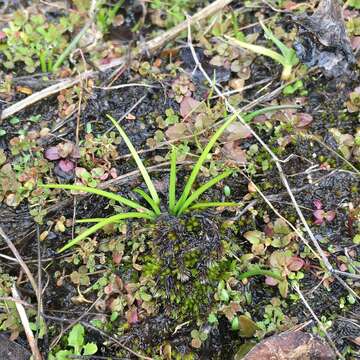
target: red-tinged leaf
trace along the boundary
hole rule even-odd
[[[266,284],[270,286],[275,286],[279,283],[278,280],[275,279],[271,277],[266,276],[265,281]]]
[[[246,162],[246,153],[241,147],[237,145],[235,141],[231,141],[233,142],[226,143],[223,148],[223,150],[227,158],[228,158],[235,161],[240,164],[245,164]]]
[[[335,211],[331,210],[325,213],[325,219],[329,222],[333,221],[336,215]]]
[[[90,175],[86,169],[82,167],[76,167],[75,170],[75,175],[79,178],[81,178],[86,174],[90,176]]]
[[[188,117],[189,114],[197,108],[199,107],[200,103],[200,102],[196,100],[189,96],[185,96],[182,100],[180,104],[180,113],[181,115],[184,119]]]
[[[325,211],[323,210],[316,210],[312,212],[314,213],[313,214],[316,220],[321,220],[322,222],[325,215]]]
[[[111,294],[113,292],[113,288],[112,284],[108,284],[108,285],[104,287],[104,293],[107,295]]]
[[[114,252],[112,256],[113,262],[117,265],[119,265],[121,263],[122,257],[123,254],[120,252]]]
[[[348,268],[347,265],[343,263],[341,265],[340,263],[339,270],[345,272],[349,269]]]
[[[313,201],[313,203],[316,209],[322,209],[323,205],[321,201],[317,199]]]
[[[305,113],[298,113],[297,116],[296,127],[302,128],[307,126],[308,125],[313,121],[313,117],[309,114]]]
[[[267,237],[272,237],[274,233],[273,225],[271,224],[267,224],[264,229],[264,232]]]
[[[45,152],[45,158],[52,161],[61,159],[59,154],[58,149],[56,146],[48,148]]]
[[[133,306],[127,311],[126,312],[125,316],[126,314],[127,322],[130,324],[134,324],[138,322],[139,321],[137,308],[134,306]]]
[[[295,10],[297,6],[298,8],[298,4],[292,1],[285,1],[285,2],[282,6],[283,9],[288,11],[292,11],[294,8]]]
[[[75,163],[72,161],[70,160],[64,159],[59,161],[59,167],[62,171],[66,172],[70,172],[74,170],[75,166]]]
[[[109,173],[110,175],[113,179],[117,178],[118,174],[117,176],[117,170],[115,168],[111,168]]]
[[[287,266],[290,271],[298,271],[303,267],[305,263],[304,260],[299,257],[296,256],[292,256],[289,261]]]
[[[351,44],[353,49],[356,50],[360,48],[360,36],[355,36],[351,38]]]
[[[125,285],[125,289],[127,293],[131,294],[137,290],[138,289],[138,285],[134,283],[128,283]]]

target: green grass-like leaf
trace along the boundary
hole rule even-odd
[[[232,170],[228,170],[210,180],[209,181],[202,185],[189,196],[180,208],[177,213],[177,215],[181,215],[185,210],[187,210],[190,205],[196,200],[207,190],[213,186],[220,181],[232,174]]]
[[[236,46],[238,46],[254,52],[257,54],[266,56],[271,58],[277,62],[284,66],[286,65],[286,62],[283,56],[275,51],[272,50],[259,45],[256,45],[238,40],[229,36],[225,35],[225,38],[231,43]]]
[[[296,55],[296,53],[294,49],[288,47],[283,43],[274,35],[270,29],[266,27],[264,23],[260,20],[260,24],[262,27],[267,38],[271,40],[277,47],[279,49],[286,60],[287,63],[293,66],[297,64],[299,60]]]
[[[115,223],[121,220],[132,218],[136,218],[153,219],[153,218],[150,214],[137,212],[131,212],[127,213],[123,213],[115,215],[98,222],[94,225],[84,231],[57,251],[60,253],[66,250],[75,245],[79,242],[85,239],[97,231],[101,229],[105,226],[109,224]],[[90,218],[86,220],[91,220]],[[98,220],[97,218],[93,220]]]
[[[57,189],[76,191],[91,193],[113,200],[135,209],[140,212],[145,212],[153,215],[152,211],[142,206],[138,203],[134,201],[128,199],[120,195],[110,192],[98,189],[80,185],[66,184],[47,184],[43,185],[39,185],[40,188]]]
[[[217,140],[228,126],[235,120],[239,113],[236,113],[231,116],[224,123],[215,133],[211,138],[199,158],[195,165],[185,186],[181,196],[176,205],[174,210],[179,216],[179,211],[183,206],[189,195],[191,191],[192,186],[194,183],[201,168],[213,146],[214,146]]]
[[[177,156],[177,150],[174,146],[171,153],[170,164],[170,171],[169,190],[169,194],[168,198],[169,206],[169,210],[171,214],[174,214],[175,207],[176,201],[176,192],[177,170],[176,166]]]
[[[159,206],[158,206],[150,196],[141,189],[137,188],[138,189],[134,189],[133,191],[138,194],[142,197],[144,198],[144,200],[148,202],[148,203],[152,208],[156,215],[160,215],[161,213]]]
[[[298,109],[302,107],[299,105],[294,105],[290,104],[288,105],[276,105],[267,107],[251,112],[252,113],[242,114],[242,116],[243,118],[246,123],[250,123],[255,117],[274,111],[282,110],[287,109]]]
[[[257,54],[266,56],[271,58],[283,66],[282,77],[281,75],[282,80],[287,80],[290,78],[292,71],[292,67],[298,64],[299,60],[294,49],[288,47],[283,43],[273,34],[271,30],[266,27],[264,23],[260,21],[260,23],[264,31],[266,37],[274,43],[276,47],[280,50],[281,54],[269,49],[262,46],[251,44],[225,35],[225,38],[233,45],[241,47],[247,49],[256,53]]]
[[[159,205],[160,201],[160,200],[154,185],[149,175],[138,154],[136,150],[132,144],[130,140],[124,131],[114,118],[109,115],[106,116],[111,120],[113,124],[116,128],[125,142],[142,175],[145,182],[147,186],[151,196],[156,205]]]

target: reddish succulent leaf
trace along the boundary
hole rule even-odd
[[[313,121],[313,117],[309,114],[305,113],[301,113],[297,114],[297,119],[296,126],[302,128],[302,127],[306,127],[308,125]]]
[[[122,252],[115,251],[112,256],[113,262],[117,265],[119,265],[121,263],[123,254]]]
[[[360,36],[355,36],[351,38],[351,44],[353,49],[356,50],[360,48]]]
[[[318,220],[321,220],[322,222],[325,213],[324,210],[315,210],[313,213],[314,217]]]
[[[79,159],[81,157],[80,152],[80,150],[78,146],[74,145],[73,149],[70,155],[71,157],[71,158],[75,159]]]
[[[264,228],[264,232],[267,237],[272,237],[274,233],[274,229],[272,224],[267,224]]]
[[[111,168],[109,173],[110,175],[113,179],[117,178],[117,170],[115,168]]]
[[[313,201],[313,203],[316,209],[322,209],[323,206],[321,201],[317,199]]]
[[[278,280],[275,279],[271,277],[266,276],[265,281],[266,284],[270,286],[276,286],[278,284]]]
[[[329,222],[330,222],[334,219],[336,215],[335,211],[331,210],[325,213],[325,219]]]
[[[134,306],[133,306],[127,311],[126,312],[126,317],[129,324],[134,324],[138,322],[139,321],[137,308]]]
[[[284,10],[291,11],[297,7],[298,5],[298,4],[292,1],[285,1],[285,2],[282,7]]]
[[[52,161],[55,160],[59,160],[60,158],[59,151],[58,153],[58,148],[56,146],[48,148],[45,152],[45,158]]]
[[[295,256],[292,256],[289,261],[287,266],[289,270],[294,271],[298,271],[303,267],[305,263],[304,260],[299,257]]]
[[[242,360],[309,360],[315,359],[320,360],[335,360],[336,356],[330,346],[325,343],[314,335],[301,332],[289,332],[271,336],[263,340],[253,348],[249,352]]]
[[[256,124],[264,124],[268,119],[266,115],[258,115],[260,116],[256,116],[253,120],[252,122]]]
[[[181,115],[184,119],[188,117],[189,114],[197,108],[200,104],[200,102],[196,100],[189,96],[185,96],[182,100],[180,104],[180,113]]]
[[[104,287],[104,293],[107,295],[111,294],[113,292],[113,288],[112,284],[108,284],[108,285]]]
[[[65,159],[59,161],[59,165],[58,163],[60,169],[65,172],[69,172],[73,171],[75,167],[75,163],[73,161]]]
[[[345,272],[348,270],[348,266],[346,264],[342,263],[341,265],[340,263],[339,270]]]

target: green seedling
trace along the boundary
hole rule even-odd
[[[265,33],[265,36],[274,43],[281,53],[272,50],[261,46],[252,44],[236,39],[232,37],[226,36],[225,37],[230,43],[232,45],[244,48],[254,52],[257,54],[266,56],[271,58],[282,65],[283,69],[281,77],[282,80],[287,81],[291,77],[292,71],[293,66],[297,65],[299,61],[297,57],[294,49],[289,48],[276,37],[272,32],[272,31],[265,26],[261,20],[260,23]]]
[[[83,219],[76,222],[81,223],[87,222],[96,224],[81,233],[58,251],[63,252],[107,225],[117,223],[126,219],[135,218],[153,221],[162,213],[160,207],[160,199],[153,182],[147,170],[127,135],[115,119],[108,115],[108,117],[119,132],[134,159],[148,189],[149,194],[140,189],[135,189],[134,192],[141,196],[150,207],[143,206],[139,203],[114,193],[90,187],[80,185],[62,184],[54,184],[40,185],[42,188],[67,190],[90,193],[104,197],[133,209],[136,211],[117,214],[107,218],[101,218]],[[193,191],[193,186],[198,176],[203,165],[216,142],[225,130],[237,117],[239,113],[236,113],[231,116],[229,116],[211,138],[195,164],[182,192],[178,200],[176,200],[177,168],[177,155],[176,148],[173,148],[170,159],[170,174],[167,212],[174,216],[180,216],[185,212],[189,210],[202,209],[213,207],[222,207],[239,206],[238,202],[197,202],[198,198],[206,191],[222,180],[228,177],[232,174],[233,170],[226,170],[199,187]],[[293,106],[283,105],[285,106],[274,106],[266,108],[243,115],[244,122],[249,122],[256,116],[272,111],[288,108]]]

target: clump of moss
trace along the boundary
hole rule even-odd
[[[180,219],[167,216],[161,219],[151,233],[154,238],[151,253],[139,258],[143,266],[143,275],[152,277],[156,282],[162,305],[171,318],[184,321],[190,314],[195,319],[202,315],[206,315],[213,300],[218,278],[212,273],[218,273],[217,269],[223,254],[223,247],[219,229],[216,223],[209,218],[198,215],[192,215]]]

